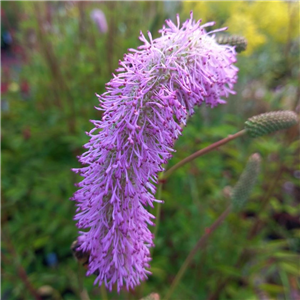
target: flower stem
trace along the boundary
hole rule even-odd
[[[269,185],[266,189],[267,191],[262,200],[259,210],[260,212],[264,212],[268,203],[272,197],[271,197],[274,192],[275,188],[278,186],[278,182],[282,175],[283,169],[283,164],[281,164],[277,173],[274,177],[275,178]],[[215,300],[219,299],[221,293],[228,283],[231,278],[232,277],[228,276],[218,281],[216,286],[213,292],[209,296],[206,300]],[[260,219],[258,214],[256,217],[256,222],[253,222],[253,224],[248,232],[247,239],[249,241],[253,240],[257,235],[262,228],[263,223]],[[245,245],[234,267],[238,269],[241,268],[247,259],[249,254],[247,252],[247,245]]]
[[[156,217],[155,221],[156,220],[153,234],[155,239],[155,235],[156,236],[158,229],[160,220],[161,204],[162,203],[157,203],[156,208],[155,219]],[[161,181],[158,185],[157,193],[157,197],[155,198],[160,199],[161,197],[162,191],[162,187],[163,183]]]
[[[35,288],[30,281],[28,277],[28,275],[25,270],[21,263],[19,262],[18,255],[12,242],[9,236],[2,233],[2,236],[6,243],[4,244],[8,247],[8,252],[13,256],[14,262],[16,265],[17,273],[24,285],[33,298],[32,299],[40,300],[42,299]]]
[[[185,158],[175,165],[165,172],[164,175],[161,180],[167,179],[173,172],[187,163],[190,162],[198,157],[207,153],[219,147],[220,146],[225,144],[232,140],[237,138],[245,134],[246,130],[244,129],[240,131],[223,139],[215,143],[214,143],[207,147],[196,152]]]
[[[100,288],[101,290],[101,294],[102,300],[108,300],[108,297],[105,285],[103,282]]]
[[[155,220],[155,225],[153,230],[153,234],[154,238],[154,240],[156,236],[158,231],[160,221],[161,205],[163,203],[156,203]],[[157,188],[156,199],[161,199],[162,191],[163,181],[160,181],[160,179]],[[154,248],[152,247],[150,251],[152,257],[153,254]],[[164,173],[161,173],[160,176],[162,178]]]
[[[225,219],[231,211],[232,207],[231,208],[231,204],[218,218],[209,228],[207,228],[205,233],[199,240],[187,257],[180,269],[172,283],[172,284],[164,300],[169,300],[178,284],[179,283],[187,268],[190,264],[192,260],[197,252],[201,247],[205,246],[205,244],[210,235],[216,230]]]

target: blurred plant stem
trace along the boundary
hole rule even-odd
[[[78,261],[77,275],[78,287],[79,293],[78,291],[81,300],[90,300],[87,290],[84,288],[83,279],[83,275],[82,268],[80,268],[80,264]],[[103,297],[103,300],[107,300],[107,299]]]
[[[286,45],[284,51],[284,55],[286,59],[290,64],[291,62],[291,58],[290,51],[292,44],[292,32],[294,15],[298,14],[297,13],[297,10],[293,10],[292,8],[292,4],[291,2],[287,2],[288,7],[287,8],[289,17],[288,20],[289,20],[287,28]]]
[[[74,4],[77,6],[79,18],[78,16],[78,31],[79,37],[78,41],[84,41],[86,37],[85,30],[86,17],[85,13],[85,9],[86,3],[83,1],[78,1],[78,2]]]
[[[166,179],[175,171],[187,163],[217,148],[222,145],[226,144],[232,140],[237,138],[245,134],[246,130],[242,129],[244,130],[242,130],[219,141],[215,143],[214,143],[207,147],[196,152],[189,156],[185,158],[175,165],[165,172],[163,178],[162,176],[162,181]]]
[[[69,88],[66,83],[60,67],[55,56],[52,45],[47,39],[47,33],[44,27],[44,13],[47,9],[47,3],[34,3],[34,7],[37,18],[38,25],[37,28],[37,34],[39,46],[41,47],[41,52],[44,57],[49,69],[52,76],[53,91],[55,94],[56,104],[59,108],[64,110],[68,117],[67,119],[70,133],[74,133],[76,124],[75,125],[76,115],[75,104]],[[65,102],[66,98],[68,100]]]
[[[90,300],[87,290],[84,288],[85,289],[81,290],[80,295],[80,299],[83,300]],[[103,300],[107,300],[107,298],[102,298]]]
[[[111,76],[111,74],[114,70],[113,65],[114,42],[115,30],[116,32],[115,25],[115,2],[113,1],[108,1],[110,2],[105,2],[108,8],[108,10],[110,13],[109,18],[108,31],[106,43],[107,57],[108,71],[108,75]]]
[[[182,265],[180,269],[172,283],[170,288],[164,300],[169,300],[171,297],[174,291],[192,260],[200,248],[205,246],[207,240],[212,234],[223,222],[229,214],[230,213],[232,209],[231,204],[218,218],[209,228],[206,228],[205,234],[201,237],[195,246],[191,251]]]
[[[26,288],[32,296],[34,299],[38,300],[42,300],[42,299],[35,289],[31,283],[25,270],[19,260],[18,255],[12,242],[8,236],[9,235],[2,233],[2,241],[6,243],[5,244],[7,247],[8,252],[12,255],[13,259],[13,264],[15,264],[19,277],[23,283]],[[2,260],[8,260],[6,256],[4,251],[2,251]]]
[[[283,164],[281,164],[277,173],[275,176],[274,180],[271,183],[268,189],[261,202],[259,210],[257,211],[262,212],[266,209],[266,208],[268,204],[274,190],[278,185],[279,180],[284,170],[284,168]],[[259,214],[258,214],[256,222],[254,222],[248,234],[248,239],[250,239],[254,238],[261,229],[262,228],[263,222],[261,219]]]
[[[108,300],[108,298],[106,288],[104,283],[102,284],[100,290],[101,288],[101,299],[104,300]]]
[[[278,185],[279,180],[284,170],[284,165],[285,164],[281,163],[279,169],[273,178],[275,178],[266,189],[267,191],[264,196],[261,203],[260,207],[256,216],[256,220],[251,227],[248,232],[247,241],[250,241],[254,239],[262,228],[263,222],[261,219],[261,213],[264,212],[268,204],[275,189]],[[231,278],[230,276],[225,278],[218,281],[213,293],[206,300],[218,300],[222,291],[227,285]],[[234,268],[239,269],[243,266],[249,255],[247,249],[248,244],[246,244],[241,253],[235,265],[234,264]]]

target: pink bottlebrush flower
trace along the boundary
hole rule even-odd
[[[148,31],[149,42],[141,32],[140,39],[144,44],[137,49],[129,49],[129,54],[124,55],[124,60],[119,62],[120,67],[116,70],[117,75],[113,74],[113,78],[106,86],[106,92],[98,96],[100,103],[100,110],[104,111],[101,121],[92,121],[95,127],[89,132],[90,140],[84,147],[88,149],[78,160],[87,166],[73,170],[85,178],[77,185],[81,188],[75,193],[73,198],[77,203],[77,213],[75,217],[78,227],[87,230],[80,232],[81,250],[90,253],[89,265],[87,275],[98,274],[95,283],[104,284],[111,290],[115,282],[119,291],[124,284],[128,289],[134,287],[147,278],[150,258],[149,248],[153,246],[153,236],[148,228],[154,217],[145,209],[148,205],[153,207],[153,202],[162,202],[153,196],[156,192],[157,174],[163,170],[162,165],[166,163],[171,156],[174,142],[181,133],[180,124],[185,124],[187,116],[193,114],[195,105],[205,103],[212,107],[225,102],[221,97],[233,94],[233,86],[237,79],[237,68],[232,64],[237,61],[234,47],[216,44],[213,32],[206,32],[204,28],[215,23],[210,23],[200,26],[201,21],[195,22],[192,16],[181,26],[177,15],[177,26],[169,20],[166,21],[167,26],[160,29],[161,37],[153,39]]]

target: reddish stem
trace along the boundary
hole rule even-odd
[[[16,251],[12,243],[8,237],[6,236],[5,235],[5,239],[8,250],[12,255],[17,265],[17,273],[27,289],[33,297],[34,299],[38,300],[42,300],[42,299],[35,289],[31,283],[25,270],[21,264],[22,263],[18,263],[18,256]],[[4,256],[4,254],[1,255]]]
[[[207,147],[196,152],[182,160],[178,163],[165,172],[164,177],[160,180],[164,180],[166,179],[176,170],[187,163],[190,162],[195,159],[225,144],[232,140],[237,138],[245,134],[247,130],[242,130],[221,140],[215,143],[214,143]]]
[[[180,281],[185,272],[187,268],[190,264],[195,255],[201,248],[202,247],[204,247],[208,239],[212,234],[222,223],[224,221],[231,211],[231,206],[229,206],[218,218],[210,227],[206,229],[204,234],[199,240],[186,259],[180,269],[172,283],[172,284],[165,298],[163,299],[167,300],[170,299],[176,287]]]

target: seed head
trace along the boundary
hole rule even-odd
[[[277,111],[275,112],[271,112],[262,114],[249,118],[245,123],[245,128],[248,134],[253,138],[262,136],[280,130],[286,129],[298,123],[298,119],[297,114],[292,111]]]

